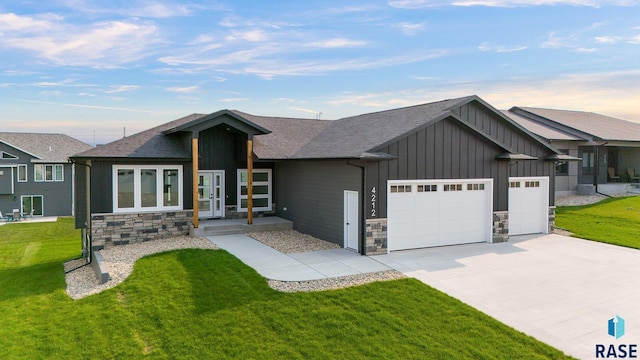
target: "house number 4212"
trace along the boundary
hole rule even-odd
[[[376,187],[372,187],[370,196],[371,200],[371,217],[376,217]]]

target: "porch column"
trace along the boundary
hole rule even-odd
[[[194,137],[192,140],[192,166],[193,178],[192,182],[193,200],[193,224],[194,228],[198,228],[199,225],[198,220],[199,203],[198,202],[199,195],[198,188],[198,166],[199,168],[198,159],[199,158],[198,151],[198,138]]]
[[[252,187],[253,179],[253,159],[252,154],[253,150],[252,137],[249,137],[247,141],[247,209],[248,213],[247,222],[251,226],[253,219],[253,191]]]

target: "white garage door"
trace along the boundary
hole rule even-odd
[[[509,235],[514,235],[540,233],[548,233],[548,221],[549,177],[510,177],[509,182]]]
[[[493,179],[465,179],[463,180],[432,180],[388,181],[387,197],[388,215],[388,251],[480,242],[490,242],[492,234],[492,205]]]

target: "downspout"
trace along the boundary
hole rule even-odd
[[[366,190],[366,173],[365,166],[357,164],[351,163],[351,160],[347,160],[346,164],[352,166],[357,167],[361,169],[361,179],[362,199],[360,205],[360,220],[361,225],[360,227],[359,246],[361,250],[360,253],[362,255],[366,255],[366,214],[365,210],[367,209],[365,192]]]
[[[92,166],[91,168],[90,160],[86,163],[75,162],[70,158],[70,162],[74,165],[78,164],[87,167],[86,178],[86,212],[85,227],[82,232],[82,244],[84,245],[86,241],[87,246],[83,246],[83,252],[86,251],[86,255],[85,253],[82,254],[86,261],[84,265],[77,267],[66,272],[67,273],[77,269],[84,266],[89,265],[92,261],[91,251],[92,247],[91,228],[91,190],[90,192],[91,181],[90,183]],[[72,180],[75,184],[75,175]]]

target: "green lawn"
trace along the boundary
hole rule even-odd
[[[123,284],[99,294],[75,301],[66,296],[62,262],[80,255],[79,234],[74,230],[72,219],[61,219],[57,223],[0,225],[0,359],[109,359],[152,358],[156,359],[281,358],[287,359],[368,358],[436,359],[469,358],[565,358],[561,352],[522,334],[456,300],[413,279],[376,283],[340,290],[309,293],[281,293],[269,288],[265,279],[225,251],[194,249],[168,252],[143,258],[136,265],[133,273]]]
[[[634,196],[632,197],[607,199],[595,204],[584,206],[557,207],[556,212],[556,226],[570,231],[577,237],[606,243],[634,248],[640,248],[640,197]]]

